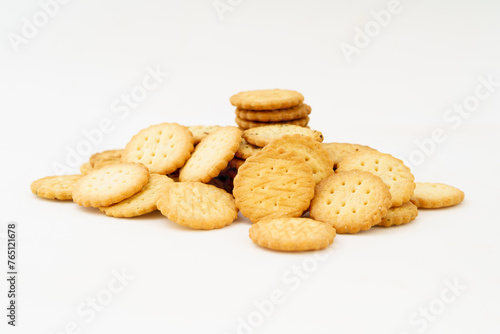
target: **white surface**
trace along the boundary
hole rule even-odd
[[[456,128],[442,118],[446,111],[475,92],[479,77],[500,79],[499,3],[491,1],[402,1],[402,12],[348,64],[338,45],[352,42],[356,30],[372,20],[369,12],[388,8],[385,1],[359,1],[340,4],[324,1],[243,1],[220,20],[210,1],[73,1],[64,6],[29,42],[14,52],[7,38],[9,32],[20,33],[24,18],[40,10],[37,0],[1,3],[0,17],[2,33],[0,122],[2,235],[9,220],[19,222],[19,302],[18,328],[9,328],[2,310],[1,332],[14,333],[60,333],[74,321],[82,333],[238,333],[239,317],[246,320],[258,310],[254,303],[270,298],[275,288],[283,293],[282,301],[262,323],[241,333],[499,333],[500,295],[498,198],[499,176],[500,87]],[[413,168],[417,180],[448,183],[466,191],[466,201],[450,209],[421,211],[415,223],[391,229],[376,228],[356,235],[338,235],[324,261],[315,260],[312,253],[289,254],[267,251],[254,245],[248,237],[249,221],[242,219],[219,231],[195,231],[182,228],[156,213],[137,219],[113,219],[74,204],[38,199],[28,190],[32,180],[55,173],[51,164],[66,161],[67,145],[73,149],[85,139],[81,131],[95,128],[107,117],[115,126],[92,151],[123,147],[132,135],[145,126],[170,120],[184,124],[234,124],[234,111],[227,99],[237,91],[277,87],[299,90],[313,109],[310,126],[323,132],[327,140],[363,143],[406,160],[418,148],[414,141],[427,139],[434,128],[442,128],[447,137],[422,164]],[[115,100],[141,83],[149,68],[158,66],[171,74],[123,119],[111,109]],[[91,320],[76,309],[89,298],[104,294],[115,270],[123,270],[135,277]],[[439,301],[448,281],[456,280],[466,288],[447,305]],[[446,306],[424,329],[423,318],[409,319],[422,308]],[[297,279],[291,268],[317,264],[307,278]],[[5,306],[7,285],[0,280],[1,303]],[[5,240],[1,240],[0,262],[5,262]]]

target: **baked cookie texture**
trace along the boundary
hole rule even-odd
[[[411,202],[415,204],[419,208],[423,208],[432,209],[448,207],[461,203],[465,197],[464,192],[457,188],[445,184],[439,183],[417,182],[414,194],[411,198]]]
[[[249,231],[249,235],[253,242],[263,247],[275,250],[286,251],[298,251],[317,250],[325,248],[332,244],[336,235],[335,229],[328,224],[307,218],[277,218],[269,220],[262,220],[252,225]]]
[[[335,173],[324,179],[316,186],[315,195],[311,203],[310,210],[310,214],[311,218],[330,224],[336,229],[337,233],[357,233],[361,231],[370,229],[373,226],[379,224],[391,206],[391,195],[387,185],[383,182],[381,178],[368,172],[355,170],[341,172]]]
[[[157,207],[168,219],[178,224],[192,228],[205,230],[221,228],[231,224],[237,217],[238,212],[232,196],[225,191],[212,185],[206,184],[199,182],[178,182],[169,185],[157,193]]]
[[[314,194],[315,181],[311,167],[302,159],[289,152],[270,149],[258,153],[248,159],[239,169],[234,181],[233,195],[237,206],[243,215],[255,223],[261,220],[266,219],[289,217],[300,217],[307,209]]]
[[[123,163],[105,166],[99,169],[95,170],[80,178],[73,188],[73,201],[79,205],[87,207],[91,206],[96,208],[113,204],[132,196],[138,192],[148,183],[149,177],[148,169],[144,165],[137,163]]]
[[[232,96],[230,99],[231,104],[236,107],[241,109],[256,110],[269,110],[290,108],[301,104],[304,99],[303,95],[295,91],[280,89],[272,89],[268,90],[257,90],[241,92]]]
[[[131,139],[127,145],[122,155],[122,162],[133,162],[140,163],[147,167],[151,173],[164,174],[168,174],[173,172],[184,165],[187,160],[189,159],[194,148],[194,139],[192,134],[187,128],[176,123],[164,123],[155,125],[142,130]]]

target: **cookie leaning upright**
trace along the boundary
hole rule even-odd
[[[146,166],[151,173],[168,174],[173,172],[184,165],[191,155],[194,148],[194,141],[192,133],[187,128],[176,123],[163,123],[154,125],[142,130],[130,140],[122,154],[122,162],[137,162]]]
[[[307,209],[314,194],[315,181],[311,167],[300,157],[295,156],[292,152],[271,149],[257,153],[248,159],[239,169],[234,181],[233,193],[237,206],[243,215],[255,223],[263,219],[290,217],[300,217]]]
[[[272,89],[270,90],[257,90],[241,92],[232,96],[230,99],[231,104],[239,109],[258,110],[269,110],[290,108],[301,104],[304,99],[303,95],[295,91],[279,89]]]
[[[88,206],[97,207],[108,206],[121,201],[132,196],[138,192],[148,183],[149,177],[148,169],[144,165],[137,163],[123,163],[108,165],[90,172],[84,176],[74,185],[72,196],[74,202],[81,206],[90,207]]]
[[[319,142],[307,136],[303,136],[298,134],[286,135],[275,139],[265,146],[264,151],[272,149],[281,150],[286,150],[294,154],[299,157],[302,157],[304,160],[312,169],[316,184],[318,184],[320,181],[334,172],[333,167],[333,161],[330,157],[328,151],[325,150]]]
[[[227,126],[213,132],[206,136],[196,147],[192,155],[180,171],[179,178],[181,182],[190,181],[208,182],[226,168],[230,160],[232,160],[241,143],[241,136],[242,132],[238,128],[231,126]]]

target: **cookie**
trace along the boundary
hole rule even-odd
[[[306,211],[313,196],[315,183],[311,167],[302,158],[296,157],[293,153],[271,149],[266,152],[262,151],[251,157],[240,167],[234,181],[233,193],[236,203],[242,214],[254,223],[264,219],[291,217],[300,217]]]
[[[335,229],[328,224],[307,218],[277,218],[275,219],[260,221],[252,225],[249,231],[249,235],[253,242],[263,247],[275,250],[286,251],[298,251],[317,250],[325,248],[332,244],[336,235]]]
[[[194,145],[197,145],[204,138],[209,134],[220,129],[222,127],[217,125],[211,126],[206,126],[200,125],[198,126],[189,126],[188,129],[192,134],[194,139]]]
[[[81,175],[85,175],[89,173],[89,172],[93,170],[93,168],[90,162],[85,162],[87,163],[83,163],[80,167],[80,171]]]
[[[417,206],[410,202],[407,202],[401,206],[397,207],[390,208],[387,213],[382,219],[382,221],[376,226],[382,226],[386,227],[395,226],[408,223],[413,220],[418,216],[418,211]]]
[[[371,148],[372,147],[356,144],[330,142],[332,143],[322,143],[324,149],[326,149],[330,154],[330,156],[334,163],[335,167],[347,156],[356,152],[368,150],[369,151],[377,151]]]
[[[244,160],[250,157],[259,152],[262,148],[250,144],[243,139],[242,140],[238,149],[235,155],[237,158],[244,159]]]
[[[237,158],[233,158],[233,159],[229,161],[228,166],[236,170],[237,170],[244,164],[246,160],[241,159]]]
[[[302,104],[291,108],[283,109],[258,111],[241,109],[237,108],[235,111],[236,116],[240,119],[249,121],[260,122],[276,122],[289,121],[303,118],[307,116],[311,113],[311,107],[306,104]]]
[[[464,198],[464,192],[454,187],[445,184],[437,183],[429,183],[417,182],[413,196],[411,198],[411,202],[415,204],[419,208],[426,208],[431,209],[447,207],[461,203]]]
[[[170,184],[158,193],[157,202],[158,209],[170,220],[180,225],[186,226],[195,229],[201,229],[205,230],[221,228],[231,224],[236,219],[238,214],[233,197],[225,191],[214,186],[198,182],[181,182]]]
[[[38,196],[49,199],[68,200],[72,200],[72,194],[74,186],[80,179],[83,175],[63,175],[61,176],[51,176],[42,178],[35,181],[31,184],[30,188],[33,193]]]
[[[132,138],[126,147],[122,155],[122,162],[137,162],[146,166],[151,173],[164,174],[168,174],[183,166],[190,156],[194,148],[193,144],[194,140],[190,131],[185,127],[175,123],[163,123],[154,125],[142,130]]]
[[[368,172],[353,170],[335,173],[324,179],[316,186],[315,194],[310,206],[310,214],[311,218],[330,224],[336,229],[337,233],[357,233],[360,231],[369,229],[373,226],[381,222],[382,217],[386,215],[391,205],[391,195],[387,186],[380,177],[374,175]]]
[[[120,163],[106,166],[99,169],[95,170],[84,176],[76,183],[73,189],[73,201],[82,206],[88,207],[90,206],[95,207],[108,206],[121,201],[132,196],[138,192],[148,183],[149,177],[148,169],[144,165],[137,163]]]
[[[243,132],[243,137],[247,142],[251,144],[259,147],[263,147],[268,144],[271,140],[275,139],[287,134],[298,134],[310,137],[319,142],[323,142],[323,136],[321,132],[298,126],[294,125],[269,125],[271,126],[266,126],[249,129]]]
[[[295,91],[279,89],[271,89],[269,90],[260,90],[246,91],[233,95],[230,99],[231,104],[239,109],[256,110],[269,110],[290,108],[302,104],[304,99],[303,95]]]
[[[294,125],[302,127],[308,126],[307,125],[309,121],[309,117],[307,115],[306,117],[294,120],[289,121],[277,122],[257,122],[249,121],[236,117],[235,121],[238,126],[243,129],[248,129],[265,126],[274,125]]]
[[[297,134],[292,135],[284,135],[271,141],[263,150],[275,149],[278,150],[285,150],[291,152],[295,155],[304,159],[304,160],[312,169],[316,184],[317,184],[324,178],[333,173],[333,163],[327,151],[323,149],[321,143],[318,142],[310,137]]]
[[[99,210],[109,216],[120,218],[140,216],[154,211],[157,209],[156,202],[156,194],[161,190],[169,183],[173,183],[175,181],[164,175],[154,174],[150,174],[148,182],[138,193],[115,204],[109,206],[99,207]]]
[[[109,164],[112,164],[121,163],[121,159],[123,152],[123,150],[119,149],[121,150],[109,150],[102,152],[94,154],[90,157],[89,162],[92,166],[94,168],[99,168]]]
[[[400,160],[388,154],[381,153],[377,151],[359,151],[346,157],[338,164],[337,171],[345,171],[355,169],[370,172],[378,176],[388,185],[392,198],[392,206],[397,207],[409,201],[413,194],[415,187],[414,177],[409,168]]]
[[[180,182],[192,181],[207,182],[218,175],[221,171],[227,167],[228,163],[234,156],[240,145],[242,132],[235,127],[228,126],[220,129],[208,135],[197,145],[191,157],[180,171],[179,178]]]

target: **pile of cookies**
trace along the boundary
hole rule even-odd
[[[134,217],[158,210],[172,222],[195,229],[215,229],[227,226],[237,219],[239,212],[253,223],[249,232],[250,238],[260,246],[283,251],[300,251],[322,249],[331,244],[337,234],[356,233],[370,229],[375,226],[388,227],[409,223],[417,217],[419,208],[442,208],[460,203],[464,197],[463,191],[447,185],[434,183],[416,183],[410,170],[401,160],[367,146],[344,143],[323,143],[323,134],[316,130],[289,124],[275,124],[243,130],[232,126],[195,126],[187,127],[174,123],[162,123],[143,129],[132,137],[124,149],[101,152],[93,155],[81,168],[81,174],[48,177],[32,182],[31,191],[40,197],[63,200],[72,200],[79,205],[96,208],[108,216],[117,217]]]
[[[241,92],[232,96],[230,99],[231,104],[236,107],[236,117],[235,122],[243,130],[272,124],[306,126],[309,122],[309,115],[311,112],[311,107],[303,103],[304,99],[303,95],[295,91],[278,89],[271,90],[258,90]]]

